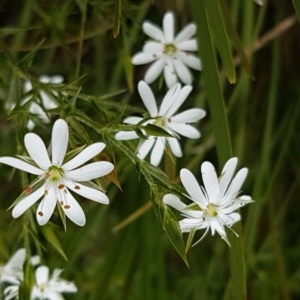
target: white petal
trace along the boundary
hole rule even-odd
[[[220,176],[219,181],[220,190],[223,196],[224,196],[230,182],[231,181],[235,170],[238,162],[238,160],[235,156],[227,161],[223,168]]]
[[[183,83],[190,85],[192,81],[192,77],[190,72],[189,70],[183,62],[180,61],[182,60],[176,59],[173,60],[174,68],[178,76]]]
[[[181,169],[180,174],[180,178],[183,185],[189,195],[193,201],[197,203],[200,207],[202,209],[204,209],[207,204],[207,201],[194,175],[187,169]]]
[[[143,23],[143,30],[145,34],[146,34],[153,39],[159,41],[159,42],[163,42],[165,41],[163,33],[161,29],[157,26],[147,21]]]
[[[187,85],[188,86],[184,86],[180,91],[179,94],[176,98],[173,104],[168,111],[166,116],[170,118],[171,117],[172,117],[175,112],[176,114],[176,112],[180,107],[186,100],[192,89],[192,87]]]
[[[136,133],[135,131],[121,131],[115,134],[115,139],[118,140],[130,140],[139,138],[139,137]]]
[[[33,192],[27,196],[25,197],[19,202],[15,205],[12,211],[12,215],[14,218],[18,218],[20,216],[30,207],[41,198],[44,194],[45,186],[43,185]]]
[[[175,42],[177,44],[181,42],[189,40],[192,37],[196,34],[196,25],[194,24],[188,24],[176,35]]]
[[[100,203],[105,204],[109,204],[109,199],[104,193],[99,190],[83,185],[79,183],[75,183],[71,181],[67,181],[66,179],[65,184],[66,186],[74,192],[86,198],[94,201]]]
[[[200,71],[202,68],[201,62],[199,58],[192,54],[178,51],[177,54],[177,58],[183,62],[184,64],[193,69],[198,70]]]
[[[154,146],[152,150],[151,156],[150,159],[151,164],[155,166],[159,165],[160,162],[163,156],[164,152],[166,138],[164,137],[158,137]]]
[[[151,53],[139,52],[134,55],[133,54],[132,61],[131,59],[132,64],[137,65],[141,65],[150,63],[157,59],[157,57]]]
[[[139,122],[144,119],[141,117],[131,116],[126,118],[123,121],[124,123],[129,124],[135,125],[139,123]]]
[[[7,269],[13,269],[11,270],[18,268],[22,269],[23,265],[25,261],[26,255],[26,250],[24,248],[18,249],[6,264],[4,268]]]
[[[69,178],[74,181],[78,181],[80,182],[87,181],[98,178],[104,176],[108,174],[114,169],[114,165],[112,163],[104,161],[100,161],[98,162],[94,162],[74,170],[68,171],[66,171],[66,178]]]
[[[177,84],[174,84],[168,91],[164,97],[161,104],[159,111],[159,116],[164,116],[168,115],[168,112],[171,108],[174,103],[175,103],[178,96],[180,94],[181,86],[178,82]]]
[[[151,137],[146,140],[142,142],[138,148],[138,150],[137,154],[138,158],[143,159],[145,158],[153,146],[156,140],[156,138],[153,138]]]
[[[40,225],[44,225],[48,222],[54,211],[56,205],[57,199],[56,190],[56,186],[53,184],[51,184],[44,197],[41,201],[38,207],[36,214],[37,220]]]
[[[202,177],[203,181],[209,200],[210,203],[214,204],[218,204],[219,199],[220,195],[219,183],[218,180],[214,166],[209,162],[206,161],[202,163],[201,168]]]
[[[215,234],[216,231],[222,238],[226,238],[226,232],[222,223],[221,225],[220,223],[216,218],[212,217],[213,218],[208,218],[209,225],[212,232],[212,236],[213,235]]]
[[[28,163],[17,158],[11,157],[0,157],[0,163],[2,163],[18,169],[22,170],[31,174],[40,175],[44,174],[44,170],[42,170]]]
[[[196,139],[200,137],[200,134],[198,130],[192,126],[187,124],[177,123],[169,123],[168,126],[170,129],[179,134],[185,137],[193,139]]]
[[[152,41],[147,41],[143,48],[144,53],[145,52],[151,54],[152,57],[154,58],[158,58],[159,55],[161,55],[164,49],[164,45],[158,42]]]
[[[47,150],[44,143],[41,138],[37,135],[33,133],[29,133],[25,135],[24,140],[25,146],[27,151],[30,156],[34,161],[41,169],[46,170],[50,167],[51,163],[48,154]]]
[[[69,134],[68,127],[67,123],[63,120],[62,119],[58,119],[55,123],[53,127],[52,134],[52,141],[51,139],[52,147],[52,164],[60,166],[62,165],[64,157],[65,156],[68,144]]]
[[[204,226],[205,224],[202,218],[197,219],[193,219],[188,218],[181,220],[179,223],[180,228],[182,232],[189,232],[192,230],[203,229],[207,226]]]
[[[95,143],[90,145],[84,149],[78,154],[73,158],[63,165],[63,169],[66,170],[71,170],[83,164],[91,159],[100,153],[106,146],[104,143],[98,142],[100,143]]]
[[[173,154],[177,157],[182,157],[182,152],[179,141],[175,138],[169,138],[168,136],[167,140],[171,150]]]
[[[158,112],[155,98],[152,91],[146,82],[142,81],[141,80],[138,84],[138,90],[143,102],[151,117],[156,117]]]
[[[168,205],[174,208],[180,212],[181,212],[186,208],[186,204],[183,203],[178,196],[171,194],[166,194],[163,198],[163,202]]]
[[[171,87],[178,82],[177,76],[175,72],[173,64],[172,59],[168,59],[170,60],[164,65],[164,76],[166,83],[169,88]]]
[[[162,71],[164,66],[164,62],[162,58],[158,58],[154,63],[152,63],[148,69],[145,74],[144,79],[148,84],[150,84],[156,80]]]
[[[81,207],[76,200],[71,194],[72,193],[67,192],[66,194],[65,192],[65,200],[61,207],[68,218],[77,225],[80,226],[84,226],[86,222],[86,218],[84,212]]]
[[[184,41],[182,42],[177,44],[177,47],[179,51],[197,51],[197,41],[194,39],[190,39],[192,40]]]
[[[174,120],[174,122],[187,123],[192,123],[197,121],[203,118],[206,114],[204,110],[196,108],[192,108],[182,112],[176,115],[171,117],[171,124]]]
[[[174,40],[174,16],[172,12],[166,12],[163,19],[163,30],[165,38],[165,43],[172,43]]]
[[[228,201],[231,199],[235,198],[236,196],[239,192],[241,187],[245,180],[248,173],[248,169],[246,168],[241,168],[243,169],[239,170],[235,177],[233,179],[227,191],[225,196],[226,200],[224,201]]]
[[[49,277],[49,268],[45,266],[39,266],[36,270],[35,272],[36,282],[37,285],[43,285],[47,284]]]

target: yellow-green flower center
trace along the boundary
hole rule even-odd
[[[154,125],[161,127],[163,127],[165,124],[165,119],[162,117],[156,117],[154,123]]]
[[[218,213],[217,212],[216,206],[212,204],[209,204],[206,209],[206,214],[211,217],[216,217]]]
[[[55,166],[51,166],[48,170],[47,175],[46,173],[48,180],[49,178],[52,182],[56,182],[60,180],[63,175],[63,170],[59,167]]]
[[[172,54],[176,53],[177,49],[174,44],[170,43],[169,44],[165,44],[164,48],[163,53],[169,55],[174,55]]]

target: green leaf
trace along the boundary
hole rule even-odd
[[[300,1],[298,0],[292,0],[296,13],[299,21],[300,23]]]
[[[230,83],[236,83],[236,75],[233,60],[230,42],[227,32],[222,10],[221,9],[218,0],[211,0],[209,1],[205,1],[203,2],[205,9],[206,14],[210,29],[214,37],[214,41],[216,45],[223,63],[226,75]]]
[[[120,31],[121,15],[121,11],[122,7],[121,4],[121,0],[115,0],[114,18],[113,29],[113,34],[114,38],[118,37]]]
[[[61,244],[56,235],[52,226],[48,225],[47,226],[41,227],[42,232],[45,237],[48,241],[63,258],[67,261],[68,261],[68,259],[63,249],[62,248]]]

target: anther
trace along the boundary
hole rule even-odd
[[[70,205],[64,205],[65,210],[66,209],[69,209],[70,207]]]
[[[38,215],[42,217],[44,215],[42,211],[40,211],[39,210]]]

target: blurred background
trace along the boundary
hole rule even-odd
[[[114,135],[125,116],[146,112],[135,87],[148,66],[132,66],[130,57],[140,50],[148,38],[142,31],[142,21],[148,20],[160,26],[165,12],[171,9],[175,14],[177,31],[190,22],[203,26],[197,1],[99,0],[29,1],[1,0],[0,5],[0,156],[26,155],[23,140],[29,118],[35,121],[34,131],[49,143],[53,122],[59,117],[67,119],[70,127],[70,149],[101,140],[108,146],[100,158],[115,163],[115,173],[100,182],[110,198],[110,206],[105,206],[83,199],[79,199],[87,217],[87,223],[82,229],[68,221],[65,232],[57,211],[46,226],[39,227],[34,217],[35,207],[18,219],[13,219],[9,207],[33,178],[4,165],[0,165],[0,262],[6,262],[15,250],[25,246],[33,254],[40,253],[43,262],[52,269],[56,267],[64,269],[62,277],[75,282],[78,287],[78,294],[66,296],[66,299],[141,299],[145,300],[162,299],[236,299],[228,291],[230,279],[229,247],[217,236],[208,236],[187,253],[189,269],[175,250],[163,229],[158,210],[153,208],[170,182],[178,185],[178,173],[182,167],[190,169],[200,181],[200,163],[209,159],[220,172],[222,166],[219,162],[221,148],[216,134],[217,120],[211,112],[210,83],[202,72],[194,72],[193,91],[184,107],[201,107],[207,111],[207,117],[196,125],[203,135],[199,140],[181,140],[185,156],[171,162],[167,155],[157,171],[146,163],[132,163],[136,142],[115,142]],[[255,202],[242,209],[241,238],[246,273],[247,299],[300,299],[300,200],[300,120],[299,116],[300,94],[300,38],[299,23],[300,5],[287,0],[268,0],[261,7],[251,0],[216,1],[224,20],[225,39],[230,45],[235,77],[230,76],[217,42],[223,31],[218,29],[209,7],[201,2],[207,17],[218,65],[218,82],[225,106],[233,155],[239,157],[239,167],[249,167],[249,174],[242,193],[252,195]],[[41,90],[56,101],[59,106],[46,111],[51,124],[46,124],[30,113],[24,99],[39,103]],[[206,71],[212,66],[205,52],[206,41],[201,38],[202,30],[198,30],[199,53]],[[41,75],[61,75],[64,81],[58,85],[42,83],[38,80]],[[161,81],[152,85],[158,100],[165,94],[166,88]],[[24,84],[29,81],[33,87],[25,92]],[[156,188],[165,183],[160,191]]]

